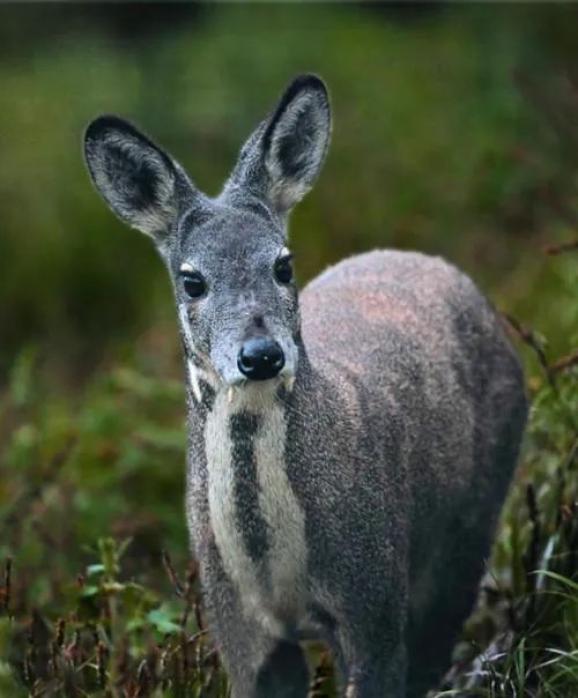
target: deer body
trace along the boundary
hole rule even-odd
[[[209,621],[231,679],[234,697],[304,698],[309,676],[300,641],[316,637],[330,646],[346,698],[423,696],[448,666],[452,644],[473,603],[498,516],[515,464],[526,413],[521,369],[494,312],[467,277],[442,260],[415,253],[377,251],[348,259],[320,275],[298,296],[291,282],[286,241],[286,212],[310,187],[328,146],[329,114],[326,91],[319,79],[306,76],[289,87],[276,110],[250,138],[221,196],[210,200],[195,189],[179,166],[128,124],[106,116],[87,131],[87,158],[93,179],[113,209],[126,221],[153,236],[173,278],[188,372],[188,457],[187,518],[195,555],[199,559]]]

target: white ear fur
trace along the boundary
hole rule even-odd
[[[85,138],[85,155],[90,174],[96,187],[110,207],[120,218],[131,226],[157,239],[159,235],[163,235],[177,215],[176,185],[177,169],[169,157],[130,124],[116,117],[105,116],[97,119],[89,125]]]
[[[322,166],[330,140],[331,126],[330,106],[325,86],[321,80],[315,76],[306,75],[296,79],[285,92],[264,134],[263,140],[265,168],[270,182],[267,195],[274,207],[281,212],[286,211],[296,204],[311,188]]]

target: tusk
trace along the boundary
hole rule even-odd
[[[295,382],[295,376],[288,376],[285,380],[285,386],[288,392],[292,392]]]
[[[190,380],[193,394],[197,402],[200,403],[202,402],[202,395],[198,379],[197,369],[194,363],[189,359],[187,363],[188,367]]]
[[[183,304],[179,306],[178,310],[181,322],[181,325],[185,340],[186,354],[188,355],[187,362],[189,377],[194,398],[195,398],[198,403],[202,403],[202,394],[200,388],[198,377],[198,369],[194,362],[189,356],[194,352],[194,344],[188,320],[186,306]]]
[[[228,402],[230,405],[233,401],[234,397],[234,392],[235,390],[233,386],[230,386],[229,390],[228,391]]]

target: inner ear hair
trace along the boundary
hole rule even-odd
[[[123,221],[149,235],[156,237],[166,231],[177,214],[176,187],[177,169],[170,157],[131,124],[115,116],[102,116],[89,125],[85,137],[85,156],[89,171],[96,187],[110,207]]]
[[[269,197],[277,210],[283,211],[288,209],[300,200],[310,189],[318,174],[326,154],[329,142],[331,127],[330,107],[327,92],[324,84],[316,75],[305,75],[296,79],[285,92],[263,135],[263,147],[265,168],[270,179]]]

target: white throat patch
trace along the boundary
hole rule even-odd
[[[244,388],[235,390],[231,401],[225,390],[218,391],[205,427],[205,442],[208,470],[208,496],[211,524],[226,573],[237,586],[245,612],[260,619],[271,633],[282,636],[285,623],[297,622],[304,610],[304,583],[307,553],[305,539],[305,517],[288,480],[284,458],[287,428],[283,406],[277,399],[274,385],[262,384],[258,385],[248,384]],[[259,493],[258,503],[261,514],[267,526],[267,548],[262,559],[269,572],[270,586],[263,581],[258,565],[246,551],[234,489],[237,464],[233,462],[233,444],[230,431],[231,417],[242,412],[250,413],[259,417],[259,427],[254,436],[253,449]]]

